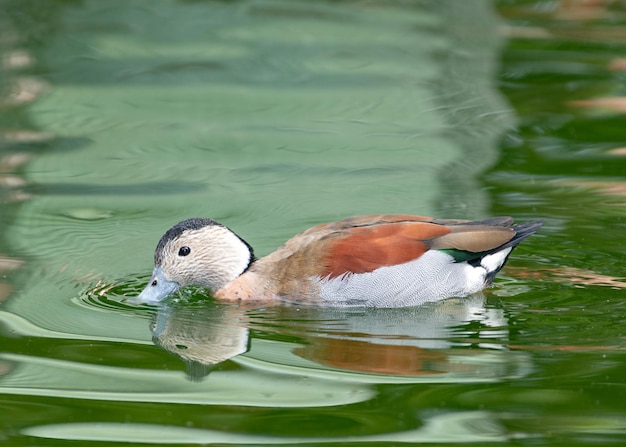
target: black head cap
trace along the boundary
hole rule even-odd
[[[198,230],[207,226],[214,225],[222,225],[217,222],[209,218],[189,218],[178,223],[165,232],[159,241],[156,248],[154,257],[155,265],[161,265],[163,255],[163,251],[167,243],[179,237],[184,232],[190,230]]]
[[[179,237],[183,232],[191,230],[198,230],[208,226],[217,226],[226,227],[213,219],[200,217],[185,219],[172,227],[162,236],[157,245],[154,256],[155,266],[161,265],[163,258],[163,251],[167,243]],[[251,256],[250,259],[250,263],[254,261],[255,259],[252,247],[247,242],[237,235],[242,242],[249,248]]]

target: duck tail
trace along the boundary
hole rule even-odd
[[[513,249],[525,239],[529,237],[537,231],[543,224],[543,220],[537,220],[511,226],[516,233],[513,238],[501,246],[486,254],[480,258],[480,266],[486,269],[487,273],[485,279],[485,285],[487,286],[491,284],[497,274],[502,268],[507,261]]]

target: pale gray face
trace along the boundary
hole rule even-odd
[[[254,259],[251,247],[228,228],[210,219],[202,218],[194,218],[180,222],[166,232],[159,242],[155,254],[155,268],[147,286],[135,300],[139,302],[155,303],[162,300],[175,292],[181,287],[193,285],[205,287],[214,293],[243,273]]]

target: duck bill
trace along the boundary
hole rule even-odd
[[[180,286],[177,282],[169,280],[165,275],[160,267],[154,269],[153,274],[144,290],[135,298],[132,301],[136,303],[158,303],[178,290]]]

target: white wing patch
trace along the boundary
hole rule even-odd
[[[510,247],[505,249],[491,254],[486,256],[481,259],[481,265],[489,272],[496,271],[501,268],[510,252],[512,251],[512,247]]]
[[[465,262],[457,263],[452,256],[438,250],[430,250],[416,260],[398,265],[381,267],[371,272],[356,274],[348,274],[333,278],[316,278],[319,283],[324,304],[333,306],[360,306],[393,307],[408,306],[437,301],[447,298],[466,296],[482,290],[485,286],[485,279],[488,273],[501,268],[511,248],[484,257],[480,266],[474,267]]]

